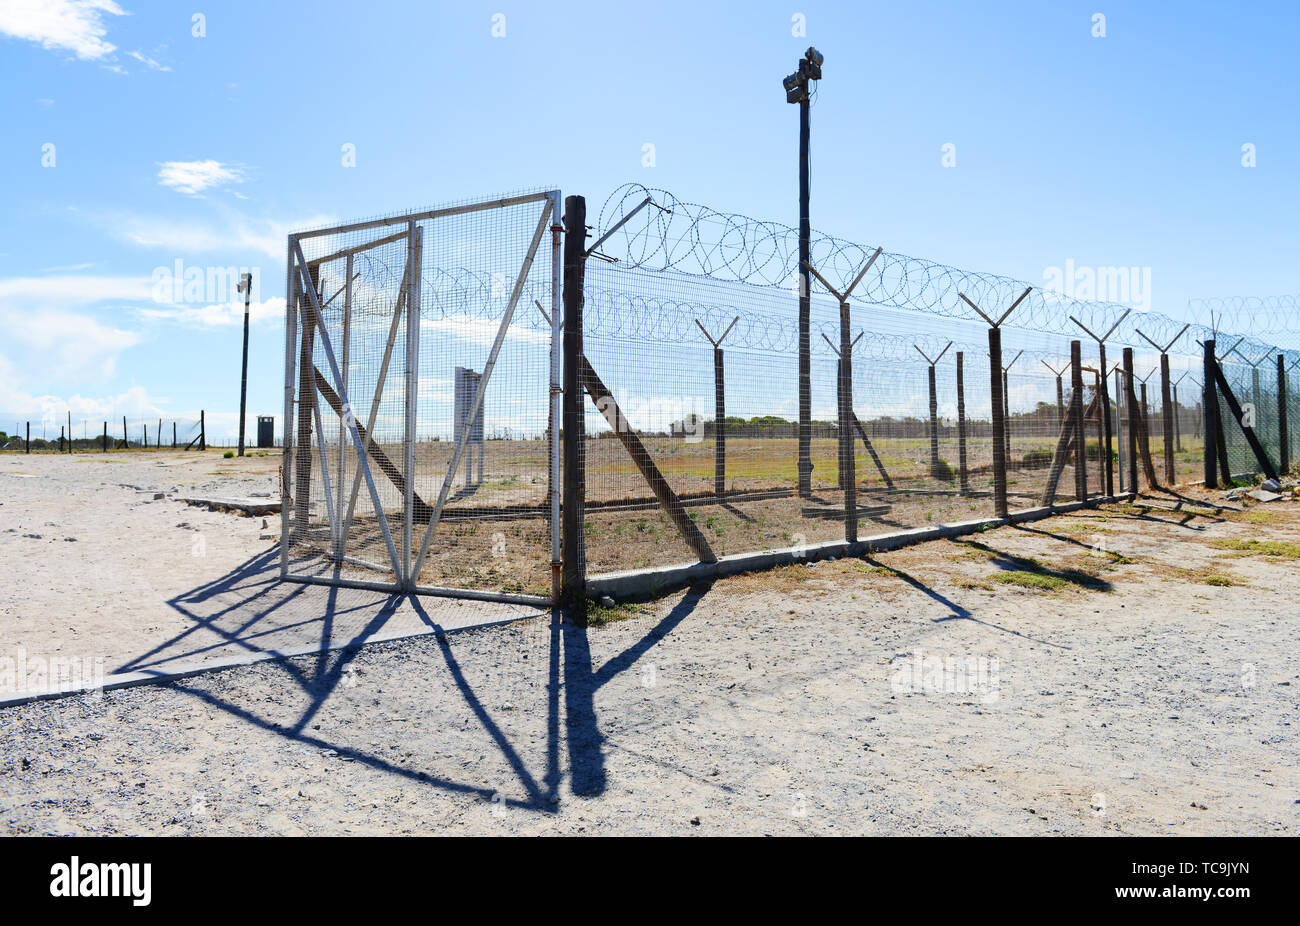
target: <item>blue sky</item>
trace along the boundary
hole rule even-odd
[[[554,187],[586,195],[594,214],[612,189],[629,180],[670,190],[682,199],[794,224],[797,108],[785,104],[780,82],[810,43],[827,56],[813,115],[813,223],[825,232],[900,252],[1043,284],[1048,267],[1150,267],[1152,309],[1179,317],[1192,297],[1294,294],[1300,206],[1300,127],[1295,49],[1300,35],[1300,5],[1189,3],[588,3],[169,3],[138,0],[0,0],[0,107],[6,129],[0,152],[0,192],[7,219],[0,233],[0,422],[72,408],[73,418],[181,417],[207,408],[216,433],[232,431],[238,400],[241,310],[209,290],[172,304],[155,299],[155,273],[181,266],[252,268],[259,282],[250,369],[249,416],[281,409],[284,237],[293,228],[518,189]],[[342,146],[355,145],[355,167],[343,167]],[[1255,167],[1243,167],[1243,145],[1254,145]],[[945,144],[954,145],[955,167],[942,165]],[[1105,37],[1093,36],[1097,12],[1105,15]]]

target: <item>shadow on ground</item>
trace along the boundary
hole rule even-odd
[[[220,686],[174,681],[171,687],[275,735],[449,793],[472,794],[510,806],[546,813],[557,811],[566,766],[573,795],[596,796],[607,790],[605,758],[596,707],[596,694],[613,679],[631,669],[690,614],[707,593],[708,586],[693,587],[673,609],[631,645],[596,667],[588,634],[606,633],[565,622],[560,612],[482,602],[468,602],[286,582],[280,579],[278,553],[273,549],[252,558],[222,578],[173,598],[168,604],[193,623],[184,632],[117,667],[116,672],[165,671],[216,656],[242,655],[264,657],[301,696],[271,703],[246,703],[220,695]],[[311,723],[348,682],[350,665],[365,645],[398,635],[431,636],[455,692],[515,775],[525,797],[503,800],[499,789],[406,765],[319,734]],[[520,744],[513,741],[471,681],[452,644],[453,631],[490,622],[533,621],[545,634],[524,637],[546,647],[547,674],[541,703],[510,705],[512,710],[545,711],[545,744],[527,759]],[[421,723],[445,722],[453,705],[431,704]],[[314,639],[315,650],[304,656],[303,640]]]

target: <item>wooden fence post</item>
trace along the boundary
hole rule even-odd
[[[583,196],[569,196],[565,198],[563,220],[565,235],[563,250],[563,358],[562,437],[563,472],[562,499],[562,559],[561,604],[580,621],[585,613],[585,553],[584,533],[585,475],[582,470],[583,448],[585,430],[583,385],[581,375],[581,363],[584,357],[583,334],[583,292],[585,272],[586,202]]]
[[[967,456],[965,404],[964,395],[964,354],[960,350],[956,355],[957,413],[958,444],[959,488],[960,495],[969,495],[970,491]]]
[[[714,429],[715,457],[715,494],[720,498],[725,497],[726,487],[725,391],[724,354],[720,347],[713,350],[714,360],[715,402],[715,425]]]
[[[1122,359],[1125,382],[1124,390],[1126,407],[1128,411],[1127,432],[1127,455],[1126,459],[1128,490],[1136,496],[1138,492],[1138,417],[1141,413],[1141,408],[1138,404],[1135,387],[1133,349],[1125,346]]]
[[[990,327],[988,336],[990,363],[990,383],[992,422],[994,505],[996,515],[1001,518],[1007,517],[1009,512],[1007,498],[1007,440],[1004,399],[1004,374],[1002,366],[1001,332],[999,327]]]
[[[1218,487],[1217,462],[1217,447],[1219,440],[1218,406],[1214,385],[1215,340],[1206,340],[1203,345],[1203,395],[1202,399],[1204,430],[1204,440],[1203,453],[1204,487],[1213,489]],[[1231,473],[1224,473],[1225,481],[1231,481]]]
[[[845,538],[848,543],[857,542],[858,522],[856,499],[856,468],[853,435],[852,378],[852,344],[850,338],[850,307],[847,300],[840,300],[840,345],[839,372],[840,376],[838,429],[840,466],[844,481]]]
[[[1081,502],[1087,500],[1086,453],[1086,437],[1084,421],[1083,386],[1081,344],[1080,340],[1072,340],[1070,344],[1071,356],[1071,374],[1072,388],[1075,398],[1071,405],[1071,412],[1074,418],[1073,427],[1075,447],[1075,488],[1076,500]]]
[[[1288,418],[1289,412],[1287,389],[1287,380],[1283,354],[1278,354],[1277,359],[1278,421],[1280,464],[1280,474],[1285,477],[1290,471],[1289,424]]]
[[[1169,358],[1167,353],[1162,353],[1160,357],[1163,440],[1163,452],[1166,484],[1171,487],[1176,484],[1174,453],[1175,448],[1174,419],[1175,410],[1172,404]]]

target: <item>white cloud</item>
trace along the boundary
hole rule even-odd
[[[38,43],[47,49],[62,49],[71,51],[81,60],[102,60],[117,48],[103,37],[108,33],[102,15],[122,16],[127,13],[112,0],[6,0],[0,7],[0,32],[24,40]]]
[[[160,184],[187,195],[195,195],[207,189],[231,183],[243,182],[244,176],[239,168],[213,160],[160,162],[158,177]]]
[[[330,224],[334,220],[327,216],[315,216],[300,220],[284,221],[249,216],[229,207],[213,204],[218,214],[207,220],[177,220],[146,215],[119,214],[97,217],[95,221],[112,234],[135,245],[162,250],[171,255],[181,255],[202,252],[223,252],[255,251],[282,263],[286,257],[287,236],[291,231]]]
[[[142,318],[153,321],[170,321],[189,326],[208,328],[242,325],[244,308],[242,300],[233,300],[229,303],[198,306],[171,306],[164,308],[142,308],[136,310]],[[285,315],[285,298],[279,297],[263,301],[250,303],[249,310],[251,322],[282,321]]]
[[[76,307],[103,300],[123,302],[152,300],[153,283],[150,277],[100,276],[70,274],[44,277],[23,277],[0,279],[0,302],[8,309],[18,308],[38,310]]]
[[[447,334],[461,338],[482,347],[490,347],[493,343],[500,325],[498,320],[486,319],[463,315],[448,315],[437,318],[424,318],[421,322],[421,330]],[[525,343],[540,344],[549,343],[551,336],[549,331],[532,330],[512,323],[507,330],[507,340],[521,341]]]
[[[122,351],[139,343],[141,339],[137,333],[107,326],[91,316],[57,311],[40,312],[0,312],[0,322],[6,332],[6,343],[25,346],[28,358],[39,359],[42,372],[53,378],[75,381],[106,381],[115,374],[117,357]]]
[[[138,51],[130,51],[129,56],[146,65],[152,70],[164,72],[170,72],[172,68],[144,55]]]

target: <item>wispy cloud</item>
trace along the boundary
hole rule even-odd
[[[164,72],[171,72],[172,68],[144,55],[138,51],[130,51],[129,56],[146,65],[149,69]]]
[[[327,225],[334,221],[332,217],[319,215],[287,221],[249,216],[234,208],[214,204],[216,214],[205,220],[182,220],[129,213],[119,213],[95,217],[94,221],[115,236],[137,246],[160,250],[174,256],[195,253],[238,253],[242,251],[254,251],[279,261],[284,261],[287,236],[291,231]]]
[[[187,305],[140,308],[136,310],[141,318],[152,321],[168,321],[191,327],[208,328],[242,325],[244,309],[243,300],[233,300],[229,303],[198,306]],[[280,297],[258,302],[250,303],[249,312],[252,323],[284,320],[286,300]]]
[[[196,161],[177,161],[163,162],[159,164],[158,180],[160,184],[184,194],[195,195],[207,189],[243,182],[244,178],[243,172],[235,166],[209,159]]]
[[[116,46],[106,40],[107,31],[104,15],[120,16],[127,13],[112,0],[6,0],[0,6],[0,32],[18,39],[39,43],[46,49],[70,51],[82,60],[102,60],[116,51]]]
[[[0,279],[0,301],[6,308],[29,310],[64,309],[100,302],[119,302],[152,301],[153,283],[150,276],[96,276],[76,274],[41,277],[21,277]]]

